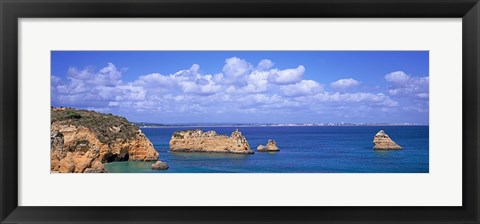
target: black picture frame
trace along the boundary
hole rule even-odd
[[[255,1],[249,0],[120,0],[116,1],[102,0],[0,0],[0,13],[1,17],[0,34],[1,47],[0,62],[1,73],[0,78],[0,215],[1,223],[479,223],[479,168],[480,160],[478,151],[479,141],[479,116],[480,34],[480,5],[477,0],[262,0]],[[325,17],[372,18],[462,18],[463,52],[462,96],[463,134],[462,141],[463,159],[462,170],[463,206],[459,207],[32,207],[18,206],[18,94],[18,18],[74,18],[76,17],[96,18],[171,17],[212,17],[217,18],[238,17],[261,18]]]

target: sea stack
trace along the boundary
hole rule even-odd
[[[374,137],[373,143],[374,145],[374,150],[398,150],[403,148],[401,147],[397,144],[382,130],[380,130]]]
[[[269,139],[267,144],[265,145],[267,146],[261,145],[260,144],[257,148],[257,151],[262,152],[273,152],[280,151],[274,140],[270,139]]]
[[[159,156],[158,152],[154,149],[153,145],[138,127],[129,122],[125,118],[109,114],[98,113],[93,111],[81,110],[70,108],[51,108],[51,173],[102,173],[107,172],[104,167],[104,163],[116,161],[157,161]]]
[[[174,132],[169,143],[170,145],[170,151],[175,152],[224,152],[229,153],[248,154],[252,154],[254,153],[251,149],[246,139],[238,129],[232,132],[230,136],[222,135],[217,134],[216,132],[212,130],[205,132],[199,129],[194,130],[187,130]]]

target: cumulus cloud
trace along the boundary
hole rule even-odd
[[[94,70],[92,67],[88,67],[80,71],[76,68],[75,67],[71,67],[68,69],[68,73],[69,77],[76,79],[86,80],[90,79],[95,75],[93,74]]]
[[[312,80],[301,80],[301,81],[295,84],[288,85],[280,87],[285,95],[288,96],[298,96],[311,95],[323,91],[323,87],[317,82]]]
[[[259,70],[267,70],[274,66],[273,62],[267,59],[264,59],[262,60],[258,63],[257,68]]]
[[[305,70],[304,66],[300,65],[297,68],[293,69],[277,70],[271,71],[271,76],[270,74],[269,80],[273,83],[281,85],[293,84],[299,82],[303,77]]]
[[[153,73],[151,74],[143,75],[138,78],[137,80],[133,82],[133,85],[149,87],[163,88],[167,88],[168,89],[174,87],[175,83],[175,80],[170,76],[165,76],[159,73]]]
[[[343,90],[357,86],[361,83],[360,82],[354,79],[350,78],[346,79],[341,79],[331,83],[331,87],[338,90]]]
[[[261,71],[257,71],[259,70],[253,72],[247,76],[247,84],[244,88],[245,91],[249,93],[258,93],[267,91],[268,87],[268,82],[269,72]]]
[[[52,100],[57,103],[66,106],[85,105],[89,105],[89,104],[97,106],[102,105],[107,105],[109,101],[114,101],[118,97],[131,99],[130,98],[137,100],[137,99],[141,98],[141,92],[139,96],[138,90],[134,91],[127,88],[118,87],[122,85],[121,72],[113,63],[109,63],[105,66],[97,71],[91,66],[81,69],[70,67],[67,72],[66,80],[63,80],[57,76],[52,78],[52,85],[51,89],[52,93]]]
[[[388,89],[388,93],[393,96],[402,96],[413,97],[421,99],[428,99],[429,95],[429,76],[421,77],[416,77],[409,75],[402,71],[396,71],[385,75],[385,79],[389,84]]]
[[[253,68],[251,64],[242,59],[236,57],[232,57],[225,60],[225,64],[223,68],[224,80],[229,83],[234,83],[243,84],[242,82],[242,78],[244,78],[252,69]]]
[[[107,67],[102,68],[93,78],[93,82],[98,85],[113,86],[115,86],[121,83],[121,72],[117,69],[115,65],[111,63],[108,63]]]
[[[381,112],[400,106],[400,102],[395,97],[406,95],[412,95],[418,98],[428,98],[428,77],[413,77],[402,72],[394,72],[386,75],[385,80],[389,85],[388,94],[377,92],[366,92],[344,91],[345,89],[354,90],[361,82],[351,78],[337,80],[329,85],[336,91],[330,92],[324,89],[325,85],[317,81],[303,78],[306,71],[304,65],[298,65],[294,68],[280,69],[274,67],[274,63],[268,59],[260,60],[255,67],[249,62],[241,58],[233,57],[226,59],[222,70],[212,74],[202,73],[200,65],[194,64],[190,67],[170,74],[154,73],[141,75],[132,81],[126,82],[122,80],[122,74],[125,70],[119,69],[112,62],[99,69],[89,66],[82,69],[70,67],[64,76],[51,76],[52,101],[55,105],[97,109],[107,112],[109,107],[116,110],[133,111],[141,113],[184,115],[189,113],[203,116],[227,114],[231,117],[235,114],[250,114],[246,117],[261,113],[290,113],[294,114],[300,111],[316,114],[341,113],[337,110],[343,110],[345,115],[352,116],[351,112],[345,111],[370,110]]]

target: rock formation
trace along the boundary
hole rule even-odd
[[[214,131],[210,131],[204,132],[198,129],[196,130],[192,130],[178,131],[173,134],[169,143],[170,145],[170,151],[175,152],[226,152],[230,153],[251,154],[255,153],[250,149],[249,144],[245,138],[238,129],[233,132],[230,136],[223,135],[219,135]]]
[[[137,126],[133,125],[124,118],[109,114],[104,114],[91,111],[82,110],[78,110],[70,108],[51,108],[51,172],[69,173],[73,172],[78,173],[87,172],[91,173],[102,172],[107,172],[102,164],[115,161],[154,161],[158,160],[158,152],[154,149],[152,144]]]
[[[280,151],[274,140],[270,139],[269,139],[266,145],[267,146],[261,145],[260,144],[257,148],[258,151],[261,152],[269,152]]]
[[[156,163],[152,164],[151,168],[154,169],[161,170],[165,170],[169,168],[168,164],[166,162],[158,161]]]
[[[374,138],[373,142],[374,146],[373,148],[376,150],[395,150],[402,149],[402,147],[401,147],[397,144],[382,130],[380,130],[374,137]]]

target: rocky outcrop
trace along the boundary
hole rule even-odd
[[[257,148],[257,151],[262,152],[271,152],[280,151],[274,140],[270,139],[269,139],[266,145],[267,146],[261,145],[260,144]]]
[[[373,142],[374,146],[373,148],[376,150],[398,150],[403,148],[401,147],[397,144],[382,130],[380,130],[374,137],[374,138]]]
[[[255,153],[251,150],[247,141],[240,131],[236,130],[232,132],[230,136],[223,135],[219,135],[214,131],[210,131],[204,132],[198,129],[196,130],[188,130],[175,132],[172,136],[170,142],[170,151],[175,152],[226,152],[230,153],[251,154]]]
[[[102,164],[115,161],[154,161],[158,160],[158,152],[154,149],[152,144],[141,131],[138,127],[130,123],[124,118],[109,114],[104,114],[91,111],[62,108],[60,109],[52,108],[51,113],[51,172],[69,173],[73,172],[78,173],[87,172],[92,173],[107,172]]]
[[[152,164],[151,168],[153,169],[160,170],[165,170],[169,168],[168,164],[166,162],[158,161],[156,163]]]
[[[109,172],[105,169],[103,164],[97,160],[96,160],[91,163],[91,167],[85,169],[84,173],[106,173]]]

